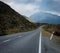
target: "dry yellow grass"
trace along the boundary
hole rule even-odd
[[[44,30],[42,30],[42,35],[45,37],[50,37],[51,35],[52,34]]]
[[[60,45],[60,36],[58,37],[59,36],[54,36],[55,41],[56,39],[55,44]]]
[[[42,30],[42,35],[45,37],[51,38],[50,37],[52,33],[47,32],[49,31]],[[59,37],[54,35],[53,39],[57,40],[53,42],[57,45],[60,45],[60,35]]]

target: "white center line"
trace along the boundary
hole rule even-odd
[[[16,39],[20,37],[21,37],[23,36],[20,36],[16,37],[12,39],[8,39],[2,42],[4,43],[10,41],[14,39]]]
[[[7,42],[12,40],[10,39],[6,40],[2,42]]]
[[[17,37],[21,37],[23,36],[19,36]]]

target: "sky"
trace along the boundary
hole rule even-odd
[[[0,0],[1,1],[5,2],[6,3],[12,7],[10,8],[12,8],[18,12],[19,13],[28,17],[29,17],[34,14],[38,12],[46,12],[60,16],[60,0]]]

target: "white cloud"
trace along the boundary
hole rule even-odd
[[[38,6],[34,5],[31,3],[25,4],[27,3],[17,3],[15,2],[19,0],[0,0],[1,1],[5,2],[6,3],[12,7],[13,9],[21,14],[29,17],[31,15],[39,11],[39,10]],[[36,0],[39,1],[41,0]],[[26,1],[27,1],[28,0],[26,0]]]
[[[58,2],[59,1],[60,1],[60,0],[53,0],[54,1]]]
[[[51,11],[45,11],[43,12],[49,13],[55,15],[60,16],[60,13]]]
[[[42,2],[42,0],[34,0],[37,2]]]
[[[6,2],[4,3],[15,1],[13,0],[0,0],[1,1]]]
[[[0,0],[1,1],[3,1],[8,4],[14,9],[21,14],[26,16],[30,16],[35,13],[40,11],[40,8],[38,6],[40,5],[36,5],[32,3],[27,3],[29,4],[23,3],[17,3],[15,2],[19,0]],[[60,13],[51,11],[47,11],[46,9],[46,11],[42,10],[41,11],[49,13],[60,16]],[[44,0],[35,0],[35,3],[38,2],[36,3],[41,2]],[[60,0],[54,0],[52,1],[59,2],[60,2]],[[21,0],[21,1],[22,1],[23,0]],[[26,1],[27,1],[28,0],[26,0]]]
[[[38,8],[36,5],[28,4],[18,4],[13,2],[9,2],[11,3],[8,3],[11,7],[21,14],[24,15],[29,16],[34,13],[40,10]]]
[[[60,0],[53,0],[53,1],[58,3],[59,4],[60,4]]]

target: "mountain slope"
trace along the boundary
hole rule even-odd
[[[31,16],[31,20],[32,19],[36,22],[44,23],[55,24],[60,24],[60,16],[54,15],[49,13],[41,12],[37,12],[39,13],[35,13],[35,14]]]
[[[25,17],[18,13],[9,6],[6,4],[0,1],[0,35],[12,34],[13,33],[22,32],[32,30],[36,28],[37,27],[36,24],[29,22]]]

